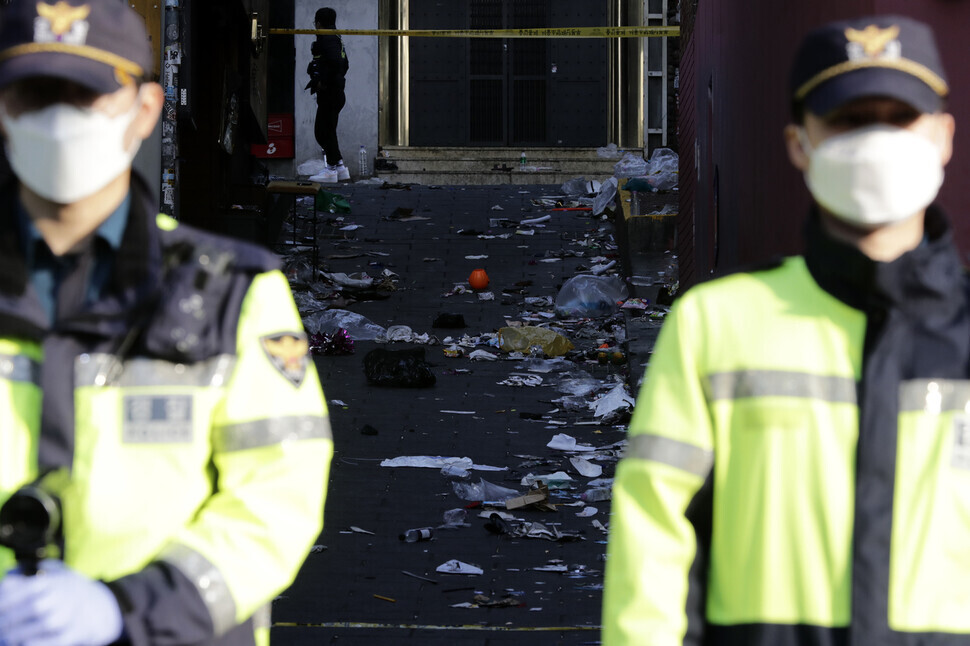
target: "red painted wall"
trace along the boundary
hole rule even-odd
[[[778,255],[800,253],[802,228],[810,200],[801,175],[789,165],[783,144],[782,130],[789,121],[788,68],[803,33],[823,22],[875,13],[902,13],[934,25],[951,87],[950,111],[957,117],[955,150],[939,200],[950,214],[964,258],[970,265],[970,182],[963,180],[970,172],[970,60],[964,52],[965,27],[970,26],[970,2],[951,0],[815,0],[811,3],[739,0],[700,1],[693,19],[693,28],[682,36],[680,133],[681,185],[678,243],[682,284],[689,285],[737,268],[761,262]],[[686,87],[688,69],[692,86]]]

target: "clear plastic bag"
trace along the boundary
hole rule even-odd
[[[612,276],[578,275],[570,279],[564,284],[556,298],[556,313],[562,318],[579,317],[594,317],[607,316],[615,313],[618,309],[617,301],[623,301],[628,297],[629,293],[625,283],[619,278]]]
[[[576,177],[564,182],[561,186],[561,190],[565,196],[585,196],[587,192],[587,187],[588,183],[585,177]]]
[[[611,177],[602,183],[598,192],[593,201],[593,209],[592,214],[599,215],[610,205],[617,193],[618,181],[616,177]]]
[[[597,153],[598,157],[606,159],[615,159],[619,157],[621,152],[615,143],[611,143],[604,147],[597,148]]]
[[[642,155],[628,152],[623,157],[614,167],[614,176],[618,178],[639,177],[648,174],[648,162],[643,159]]]
[[[346,330],[351,338],[355,340],[374,340],[386,332],[384,328],[370,321],[361,315],[346,310],[332,309],[311,314],[304,319],[304,326],[307,332],[312,334],[325,333],[332,333],[342,329]]]

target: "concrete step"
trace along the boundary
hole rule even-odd
[[[532,148],[518,149],[489,147],[479,148],[458,148],[432,147],[426,148],[389,146],[383,148],[386,159],[397,166],[397,170],[376,170],[376,176],[388,182],[433,185],[557,184],[579,176],[601,180],[611,176],[617,159],[605,159],[598,156],[595,149],[579,148]],[[522,152],[526,153],[527,164],[521,168],[519,161]]]

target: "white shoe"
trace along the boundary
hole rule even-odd
[[[335,168],[337,173],[338,181],[345,181],[350,179],[350,175],[349,170],[344,164],[342,159]]]
[[[309,181],[323,183],[338,183],[337,170],[326,167],[318,174],[309,177]]]

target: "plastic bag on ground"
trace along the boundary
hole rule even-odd
[[[315,206],[318,211],[323,212],[328,212],[333,214],[342,213],[350,213],[351,209],[350,205],[346,198],[340,195],[321,190],[317,192],[315,199]]]
[[[297,174],[311,176],[316,175],[323,171],[327,166],[323,159],[309,159],[298,166],[297,170]]]
[[[655,174],[667,172],[677,173],[679,169],[679,157],[677,153],[668,148],[657,148],[652,152],[648,166],[647,174]]]
[[[334,333],[341,329],[345,329],[353,340],[374,340],[385,333],[385,329],[356,313],[345,310],[331,309],[309,315],[304,320],[304,326],[307,332],[312,334],[323,333]]]
[[[585,177],[576,177],[564,182],[561,186],[561,191],[568,196],[581,196],[586,195],[588,182]]]
[[[620,279],[614,276],[578,275],[566,281],[556,298],[556,313],[561,317],[595,317],[611,315],[619,309],[617,302],[625,300],[629,294],[626,284]]]
[[[379,386],[406,387],[428,387],[435,385],[436,379],[429,365],[424,359],[425,355],[424,348],[417,348],[402,350],[386,350],[382,348],[377,348],[367,353],[364,358],[364,372],[369,383]]]
[[[647,161],[643,159],[642,154],[628,152],[623,157],[614,167],[614,176],[618,178],[639,177],[647,174],[649,165]]]
[[[563,355],[574,348],[573,343],[561,335],[547,328],[528,326],[521,327],[504,327],[499,330],[499,343],[502,350],[509,352],[520,352],[529,353],[534,346],[540,346],[546,356],[555,357]]]
[[[452,486],[453,490],[458,497],[464,500],[473,501],[504,501],[519,495],[518,491],[500,486],[482,479],[477,483],[465,483],[458,481],[453,481]]]
[[[608,159],[617,159],[620,155],[620,151],[615,143],[610,143],[604,147],[597,148],[597,153],[598,157]]]
[[[612,177],[602,183],[599,191],[593,200],[593,215],[600,215],[610,205],[617,193],[618,181],[616,177]]]

